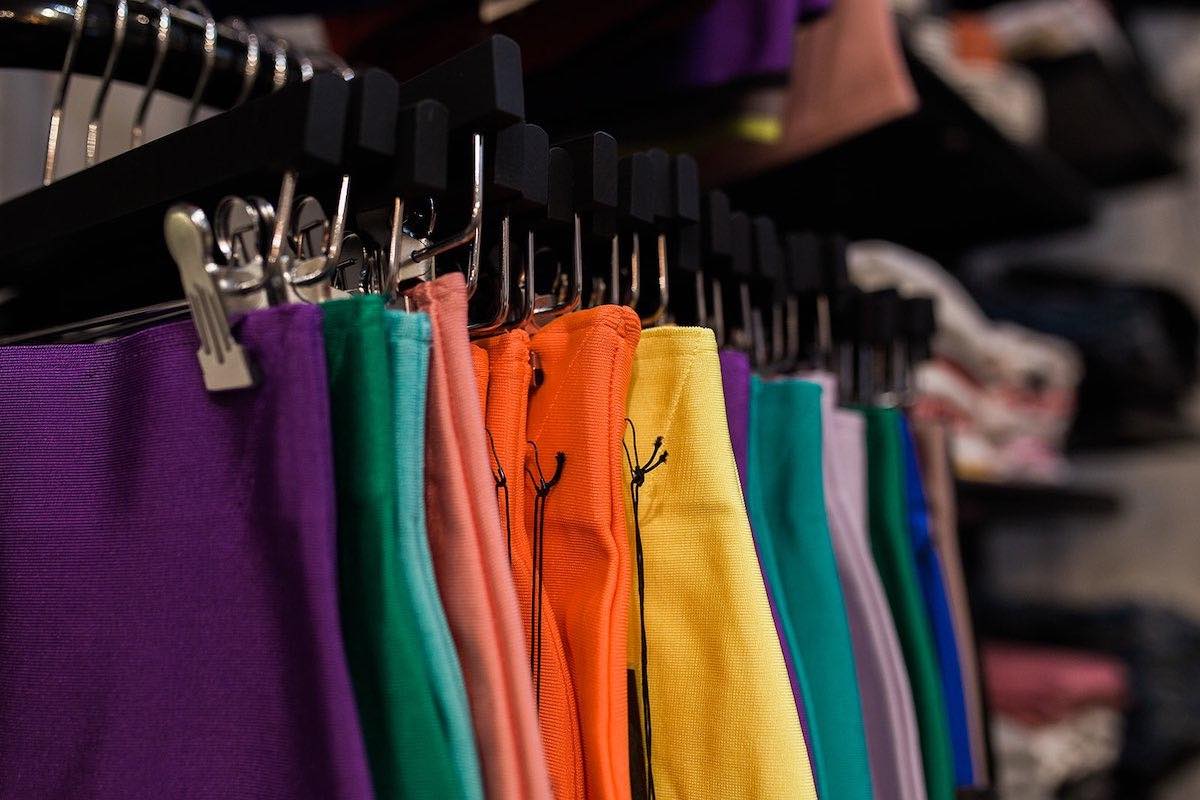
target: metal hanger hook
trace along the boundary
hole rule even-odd
[[[188,126],[193,124],[197,119],[201,103],[215,64],[217,33],[217,24],[211,13],[201,0],[185,0],[180,8],[202,15],[204,19],[204,25],[203,62],[199,78],[192,97],[187,122]]]
[[[158,0],[149,0],[151,7],[159,9],[159,15],[155,43],[155,53],[144,91],[131,130],[131,147],[137,147],[144,141],[145,131],[145,122],[148,115],[151,100],[155,92],[168,49],[170,38],[172,15],[169,7]]]
[[[273,61],[274,67],[272,85],[272,92],[277,91],[286,85],[288,68],[287,61],[288,45],[286,41],[280,38],[274,38],[272,42],[274,49]]]
[[[87,0],[77,0],[74,10],[71,36],[65,54],[50,120],[43,174],[43,185],[49,185],[54,179],[58,151],[67,93],[78,47],[86,22],[88,5]]]
[[[244,62],[242,87],[233,105],[238,107],[250,97],[257,79],[260,67],[260,48],[259,37],[247,23],[239,17],[234,16],[226,19],[225,24],[232,29],[241,32],[245,40],[246,50]]]
[[[96,94],[88,124],[85,146],[85,166],[91,166],[96,162],[99,149],[101,121],[103,111],[112,82],[115,66],[123,47],[128,21],[128,0],[117,0],[114,7],[113,29],[111,46],[99,87]]]

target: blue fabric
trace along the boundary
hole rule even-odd
[[[959,787],[974,786],[974,778],[962,675],[952,617],[940,558],[930,532],[928,509],[919,468],[915,444],[909,424],[903,416],[898,415],[906,474],[908,524],[918,576],[934,636],[953,751],[956,782]]]

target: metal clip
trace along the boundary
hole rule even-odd
[[[244,350],[233,337],[216,278],[217,268],[211,259],[213,235],[203,210],[188,204],[179,204],[169,209],[164,220],[164,234],[168,249],[176,263],[200,342],[197,354],[206,388],[213,392],[250,388],[256,384],[256,375]]]

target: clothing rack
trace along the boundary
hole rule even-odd
[[[257,38],[259,62],[249,97],[265,96],[282,83],[299,81],[315,67],[309,56],[289,46],[285,40],[224,21],[216,24],[216,37],[211,74],[201,99],[204,105],[223,109],[231,107],[242,93],[252,35]],[[76,4],[63,2],[4,0],[0,4],[0,67],[57,71],[63,68],[63,57],[72,35]],[[207,20],[203,14],[171,5],[167,50],[155,89],[182,97],[191,97],[200,79],[205,60],[204,44]],[[137,0],[130,2],[125,38],[113,70],[113,79],[145,86],[156,54],[161,4]],[[71,73],[102,76],[112,47],[116,3],[103,0],[86,1],[86,15]]]

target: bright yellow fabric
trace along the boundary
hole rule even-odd
[[[627,411],[636,429],[639,455],[645,464],[659,435],[669,456],[665,463],[647,474],[640,490],[639,519],[643,541],[653,775],[659,800],[817,798],[813,778],[785,664],[767,598],[742,497],[727,425],[715,337],[710,329],[667,327],[644,331],[636,353]],[[628,663],[637,667],[641,702],[640,633],[636,569],[632,569]],[[626,512],[631,554],[634,550],[634,526],[626,466]],[[626,442],[632,454],[632,434],[626,431]]]

